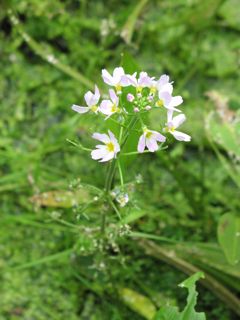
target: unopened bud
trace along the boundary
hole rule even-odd
[[[149,105],[145,107],[145,110],[149,111],[151,109],[151,105],[150,107]]]
[[[133,95],[130,93],[127,94],[127,99],[130,103],[131,102],[135,99],[134,95]]]
[[[134,113],[135,111],[136,113],[140,111],[138,107],[135,107],[134,109]]]

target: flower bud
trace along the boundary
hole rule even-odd
[[[147,105],[145,108],[145,110],[149,111],[151,108],[151,106]]]
[[[130,93],[127,94],[127,99],[130,103],[131,102],[135,99],[134,95],[133,95]]]
[[[138,107],[136,107],[132,110],[134,110],[135,113],[136,111],[136,113],[140,111]]]

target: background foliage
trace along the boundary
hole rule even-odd
[[[206,275],[199,289],[199,310],[207,312],[207,319],[237,319],[239,311],[239,240],[240,133],[239,116],[240,101],[238,92],[239,84],[240,15],[238,0],[115,1],[53,0],[13,0],[1,2],[0,19],[0,53],[1,57],[0,94],[0,185],[1,209],[0,304],[0,319],[110,319],[144,319],[168,302],[183,307],[185,302],[185,293],[175,287],[187,276],[201,268]],[[86,227],[97,225],[98,217],[96,210],[89,211],[90,222],[77,211],[95,196],[88,184],[95,184],[102,189],[105,168],[68,143],[66,138],[94,146],[89,133],[102,127],[96,118],[82,118],[72,112],[70,106],[74,103],[81,104],[84,92],[95,82],[99,84],[101,68],[111,69],[120,64],[122,59],[126,68],[137,67],[157,76],[167,72],[174,81],[177,94],[182,94],[185,102],[184,111],[189,117],[184,129],[193,137],[190,144],[171,144],[167,151],[154,155],[145,155],[128,164],[127,174],[134,187],[132,211],[126,213],[126,223],[131,224],[132,235],[115,239],[121,254],[110,252],[108,258],[92,254],[95,238],[86,236]],[[102,261],[110,265],[111,275],[101,269]],[[153,126],[159,120],[153,115],[150,120]],[[138,184],[140,177],[135,174],[141,174],[143,182]]]

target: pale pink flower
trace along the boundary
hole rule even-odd
[[[72,110],[73,110],[81,114],[84,113],[91,111],[95,113],[96,113],[99,111],[99,107],[97,105],[99,101],[100,97],[100,93],[98,88],[95,84],[95,92],[93,93],[90,91],[87,92],[84,96],[87,106],[84,106],[72,105]]]
[[[118,97],[113,89],[110,89],[109,91],[109,95],[111,100],[103,100],[100,105],[99,110],[99,111],[108,116],[107,118],[111,116],[111,115],[115,113],[119,113],[121,111],[119,107],[118,108],[119,102],[119,97]]]
[[[158,93],[158,98],[160,99],[156,102],[156,106],[162,107],[160,106],[162,106],[169,110],[172,110],[180,112],[180,110],[176,108],[175,107],[181,104],[182,104],[183,100],[181,96],[177,96],[173,97],[172,95],[172,91],[169,86],[169,91],[161,91],[161,89]]]
[[[149,88],[150,86],[150,92],[153,94],[157,93],[156,92],[156,91],[160,91],[164,92],[166,91],[171,93],[173,89],[172,82],[170,84],[169,80],[169,76],[165,74],[164,74],[158,79],[160,80],[154,80],[156,79],[152,78]]]
[[[127,75],[128,81],[129,79],[129,84],[135,87],[136,87],[137,91],[140,92],[141,92],[143,88],[151,86],[150,85],[152,80],[153,79],[148,76],[147,72],[140,72],[139,77],[139,78],[136,77],[137,75],[136,71],[133,75]]]
[[[158,150],[158,143],[156,142],[165,142],[166,140],[166,138],[161,134],[159,132],[150,130],[146,128],[143,129],[143,134],[140,136],[138,144],[138,152],[143,153],[146,146],[150,152],[154,152]]]
[[[91,152],[92,159],[97,160],[99,160],[99,162],[106,162],[114,158],[116,158],[117,153],[120,151],[120,147],[118,142],[116,138],[113,133],[109,130],[108,129],[108,134],[106,134],[94,133],[92,137],[95,139],[100,141],[104,143],[104,144],[96,146],[96,149]]]
[[[184,114],[180,114],[174,117],[173,116],[173,111],[168,111],[168,121],[166,125],[165,132],[168,132],[174,136],[176,140],[188,142],[191,140],[191,137],[188,135],[182,132],[175,130],[186,120],[186,116]]]
[[[117,93],[119,93],[121,92],[121,88],[129,85],[127,77],[126,78],[124,70],[122,67],[118,67],[113,70],[113,75],[110,75],[108,71],[105,69],[102,70],[102,77],[105,83],[116,88]]]

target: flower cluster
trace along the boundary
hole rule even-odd
[[[108,99],[101,99],[100,92],[96,85],[94,92],[88,91],[84,96],[86,104],[85,106],[72,105],[72,109],[81,114],[89,112],[104,115],[106,119],[115,117],[121,128],[131,129],[126,126],[128,116],[130,118],[134,117],[141,123],[142,129],[142,133],[140,134],[137,151],[142,154],[147,147],[149,152],[156,152],[159,148],[159,143],[165,143],[166,137],[161,133],[170,134],[176,139],[180,141],[190,141],[191,137],[183,132],[176,130],[186,119],[185,115],[176,107],[182,104],[183,100],[181,96],[173,96],[173,82],[169,82],[169,76],[164,74],[157,81],[154,77],[150,77],[146,72],[140,72],[139,76],[135,73],[131,75],[125,73],[123,67],[118,67],[114,69],[112,76],[106,69],[102,70],[102,77],[104,82],[110,86]],[[91,152],[92,159],[97,160],[101,162],[105,162],[115,158],[120,151],[121,145],[122,133],[118,140],[112,132],[108,129],[108,134],[94,133],[93,138],[103,143],[96,146],[96,149]],[[166,120],[165,127],[161,129],[162,133],[157,131],[151,130],[145,125],[141,114],[149,112],[153,109],[158,109],[160,108],[166,109]],[[128,108],[125,107],[124,103],[128,104]],[[125,90],[125,87],[129,87],[129,90]],[[179,113],[176,117],[173,113]],[[131,107],[129,110],[129,104]]]

